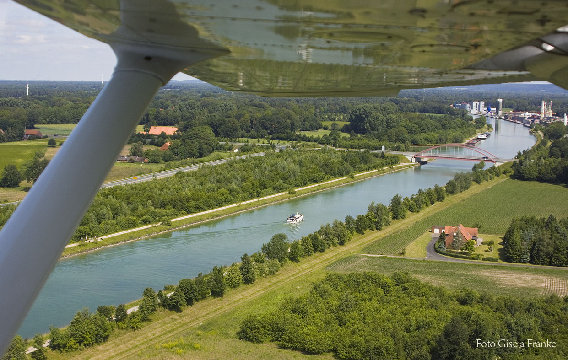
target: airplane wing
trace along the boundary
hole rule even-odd
[[[393,95],[401,89],[518,81],[546,80],[566,88],[568,84],[567,70],[568,34],[568,7],[564,0],[539,2],[532,0],[361,0],[357,1],[347,0],[170,0],[167,7],[144,10],[151,1],[138,2],[113,0],[16,0],[21,3],[86,35],[109,43],[120,41],[145,41],[193,47],[198,51],[212,45],[228,50],[226,55],[210,59],[186,69],[185,73],[228,90],[243,91],[270,96],[328,96]],[[121,6],[125,12],[147,26],[132,30],[131,34],[115,31],[120,26]],[[182,22],[192,27],[203,42],[188,44],[187,39],[177,33],[174,24]],[[124,10],[127,3],[133,3],[131,8]]]
[[[228,90],[243,91],[270,96],[331,96],[394,95],[401,89],[516,81],[547,80],[568,89],[567,37],[568,7],[564,0],[183,0],[15,0],[20,3],[81,33],[109,44],[119,59],[113,76],[0,233],[0,354],[5,349],[52,269],[123,145],[129,137],[156,91],[176,73],[181,71]]]

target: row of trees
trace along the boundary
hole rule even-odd
[[[560,220],[551,215],[547,218],[523,217],[513,220],[507,230],[503,239],[503,249],[506,261],[520,263],[529,263],[539,265],[564,266],[568,266],[568,217]]]
[[[239,338],[255,343],[274,342],[283,348],[297,350],[309,354],[333,353],[338,359],[494,359],[515,359],[530,357],[565,358],[568,354],[568,346],[557,340],[555,348],[529,347],[526,340],[562,339],[568,335],[564,317],[558,315],[566,311],[566,302],[555,296],[528,300],[510,296],[493,296],[469,290],[450,291],[444,288],[426,284],[412,278],[407,274],[395,273],[390,277],[375,273],[351,273],[347,274],[328,274],[325,279],[315,283],[308,294],[286,299],[277,309],[261,314],[250,315],[241,324],[238,334]],[[497,346],[499,338],[517,345]],[[479,346],[478,341],[495,342],[495,346]]]

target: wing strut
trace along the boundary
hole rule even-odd
[[[203,59],[203,54],[194,54],[180,61],[180,56],[160,57],[169,50],[134,45],[112,44],[118,59],[112,79],[101,92],[62,147],[1,231],[0,240],[0,355],[4,352],[59,258],[63,250],[124,145],[159,87],[165,84],[173,75],[198,58]]]

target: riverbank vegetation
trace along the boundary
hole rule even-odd
[[[568,336],[568,328],[564,317],[559,315],[567,310],[567,304],[557,297],[522,300],[512,296],[483,296],[472,290],[451,291],[423,283],[403,273],[395,273],[390,277],[374,273],[352,273],[348,274],[328,274],[325,279],[315,283],[307,295],[286,299],[276,310],[247,317],[242,323],[237,335],[241,339],[256,343],[275,342],[280,346],[310,354],[334,353],[338,359],[388,359],[392,358],[427,359],[485,359],[492,358],[513,359],[530,356],[564,357],[568,355],[568,346],[561,341]],[[527,339],[538,342],[554,339],[554,347],[536,346]],[[502,341],[515,345],[505,346],[478,345]]]

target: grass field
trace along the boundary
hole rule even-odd
[[[35,128],[39,129],[43,135],[54,136],[52,135],[66,136],[70,135],[71,131],[78,125],[76,124],[35,124]],[[137,125],[136,132],[140,132],[143,131],[143,125]]]
[[[467,288],[496,295],[510,295],[530,297],[550,293],[551,288],[550,283],[564,284],[568,279],[568,268],[548,268],[535,266],[521,267],[483,263],[477,264],[437,261],[432,261],[387,257],[370,257],[362,255],[355,255],[341,260],[330,266],[327,270],[339,272],[371,271],[389,275],[395,272],[406,272],[423,281],[453,289]],[[566,287],[558,287],[557,295],[566,295]]]
[[[53,136],[54,135],[64,136],[68,136],[71,132],[78,124],[36,124],[35,127],[40,130],[43,135]]]
[[[303,135],[319,137],[330,134],[331,130],[319,129],[320,130],[310,131],[299,131],[299,133]],[[340,137],[349,137],[349,134],[341,132],[340,133]]]
[[[374,254],[398,254],[415,239],[435,225],[450,225],[461,224],[465,226],[478,227],[481,233],[499,235],[504,234],[512,219],[525,215],[546,216],[553,214],[558,217],[565,217],[568,212],[568,188],[556,185],[533,182],[526,182],[508,179],[488,190],[472,196],[456,206],[450,207],[429,216],[423,216],[409,227],[382,240],[368,247],[364,252]]]
[[[2,169],[9,164],[15,164],[20,170],[26,162],[32,158],[35,152],[40,151],[44,151],[47,147],[47,140],[31,140],[27,141],[23,141],[0,143],[0,169]]]
[[[426,258],[427,254],[426,247],[432,239],[432,232],[427,231],[409,244],[405,249],[405,257],[414,258]]]

